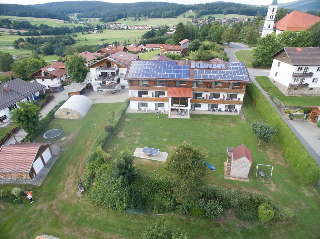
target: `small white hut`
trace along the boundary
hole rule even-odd
[[[93,103],[91,99],[85,96],[81,95],[73,95],[57,110],[54,116],[59,119],[80,119],[84,118],[87,113],[90,109],[92,107]]]
[[[245,146],[241,145],[234,148],[228,148],[227,150],[228,160],[227,164],[229,164],[229,176],[234,178],[247,179],[248,179],[251,166],[253,162],[250,150]]]

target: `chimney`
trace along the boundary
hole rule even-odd
[[[7,92],[11,91],[10,90],[9,86],[7,85],[9,84],[5,84],[3,87],[3,89]]]
[[[188,64],[188,59],[186,59],[186,64]]]

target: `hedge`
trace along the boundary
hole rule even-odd
[[[276,138],[284,153],[287,158],[296,172],[299,176],[302,182],[307,185],[314,184],[320,179],[320,168],[313,158],[308,152],[299,140],[286,123],[278,113],[272,106],[266,98],[254,84],[251,84],[247,86],[246,92],[252,100],[261,116],[265,119],[268,123],[276,126],[277,132],[274,137]]]

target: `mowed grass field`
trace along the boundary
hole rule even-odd
[[[300,107],[305,106],[319,106],[320,102],[320,96],[286,96],[275,86],[273,84],[269,79],[270,78],[261,76],[256,78],[257,81],[263,89],[270,94],[272,99],[276,97],[284,104],[287,106],[296,106]]]
[[[236,50],[235,55],[240,62],[245,62],[247,67],[249,68],[253,68],[252,65],[253,58],[252,57],[252,52],[253,54],[252,50],[239,50],[241,51],[237,51]]]
[[[231,210],[224,212],[221,218],[214,221],[194,218],[171,214],[162,216],[171,228],[179,228],[187,233],[190,238],[317,238],[320,232],[319,228],[320,214],[320,202],[319,195],[313,187],[302,185],[274,139],[268,144],[264,143],[259,147],[257,138],[251,133],[250,125],[253,120],[260,119],[249,99],[245,97],[244,112],[247,122],[243,123],[239,116],[197,115],[191,115],[190,120],[178,119],[169,119],[162,113],[159,118],[154,114],[126,114],[117,132],[108,144],[106,151],[116,158],[120,150],[127,148],[133,152],[135,148],[147,146],[157,148],[170,154],[185,140],[208,155],[205,160],[217,168],[215,172],[208,169],[207,181],[211,183],[263,194],[292,209],[296,216],[294,222],[261,224],[260,222],[246,222],[237,220]],[[109,122],[112,112],[117,113],[121,103],[114,104],[95,104],[83,120],[53,120],[46,130],[62,126],[66,139],[55,141],[65,150],[56,162],[40,187],[21,186],[25,190],[33,189],[35,202],[31,204],[26,198],[21,202],[9,202],[0,198],[0,238],[34,238],[43,233],[62,238],[139,238],[148,225],[155,222],[160,216],[148,215],[140,216],[116,212],[92,205],[85,193],[81,199],[76,196],[78,178],[84,178],[86,159],[94,142],[99,134]],[[226,160],[226,147],[234,147],[244,143],[251,151],[254,163],[251,170],[249,183],[227,180],[223,179],[223,164]],[[274,165],[273,180],[259,178],[255,178],[253,168],[256,163],[266,163]],[[166,174],[162,163],[135,158],[136,167],[155,173]]]

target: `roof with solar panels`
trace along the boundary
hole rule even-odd
[[[195,81],[193,80],[206,81],[233,82],[251,83],[250,78],[245,63],[239,62],[225,62],[217,59],[209,61],[150,61],[140,60],[132,61],[125,77],[128,80],[136,80],[140,79],[151,80],[155,79],[159,80],[161,79],[172,80]]]

